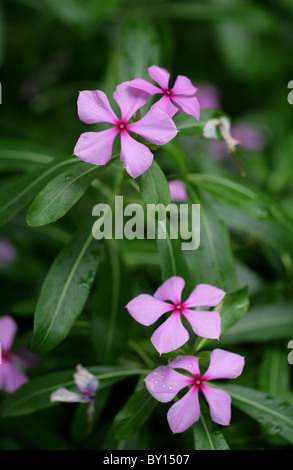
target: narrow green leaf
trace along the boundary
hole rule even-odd
[[[158,65],[160,61],[160,44],[152,24],[142,19],[132,19],[126,23],[122,31],[119,44],[119,73],[121,81],[127,81],[139,77],[149,79],[147,68],[152,65]]]
[[[156,238],[157,245],[160,258],[160,262],[162,274],[162,280],[164,281],[171,277],[175,275],[180,276],[187,280],[189,285],[190,275],[188,266],[181,247],[181,243],[179,239],[170,239],[170,223],[167,219],[165,225],[163,221],[158,221],[158,225],[165,234],[164,238],[158,238],[158,235]]]
[[[84,306],[94,279],[99,260],[100,251],[102,244],[93,238],[92,234],[88,226],[81,230],[72,240],[59,254],[53,264],[44,282],[39,299],[35,315],[33,336],[31,346],[33,352],[40,353],[46,352],[52,349],[60,343],[68,334],[75,319],[81,312]]]
[[[51,180],[37,196],[28,210],[27,215],[27,224],[34,227],[48,224],[57,220],[64,216],[82,196],[91,183],[101,171],[105,169],[107,165],[100,167],[86,163],[82,161],[78,161],[71,164],[63,171],[58,174],[58,176]]]
[[[249,306],[249,302],[248,291],[247,286],[241,289],[231,293],[227,293],[223,300],[223,304],[220,309],[221,323],[221,339],[230,328],[240,320],[247,311]],[[207,345],[211,340],[207,338],[200,338],[195,342],[196,351]]]
[[[144,386],[133,393],[120,412],[116,416],[114,420],[113,427],[114,436],[117,440],[126,439],[134,435],[150,416],[158,402],[152,397]]]
[[[164,204],[166,207],[171,201],[170,190],[165,176],[163,172],[160,167],[154,159],[152,164],[149,168],[139,179],[141,196],[145,204]]]
[[[207,283],[218,287],[227,292],[235,291],[238,286],[236,269],[227,228],[223,221],[219,219],[217,214],[208,200],[202,193],[197,194],[193,187],[188,185],[188,192],[190,200],[193,204],[200,204],[200,244],[199,249],[189,252],[189,263],[194,279],[194,284]]]
[[[199,421],[194,424],[193,427],[195,450],[229,450],[229,447],[221,431],[219,426],[214,423],[209,417],[208,415],[201,412]]]
[[[293,307],[292,303],[286,302],[288,303],[275,303],[258,307],[251,308],[244,317],[227,332],[225,334],[221,340],[223,345],[228,345],[244,343],[268,341],[284,338],[289,340],[291,333],[293,330],[293,320],[292,311]]]
[[[0,226],[2,226],[28,205],[33,200],[36,195],[47,182],[63,169],[74,162],[79,160],[73,157],[72,159],[63,160],[57,159],[50,163],[37,168],[24,175],[15,182],[14,180],[10,185],[3,187],[0,191]]]
[[[271,435],[280,435],[293,444],[293,406],[289,405],[278,398],[260,391],[245,387],[234,385],[224,385],[224,386],[220,385],[219,387],[228,392],[232,399],[232,404],[250,416],[264,426]]]
[[[49,154],[43,149],[33,144],[25,142],[5,139],[0,139],[0,171],[27,171],[33,169],[39,165],[43,165],[52,162],[58,155]]]
[[[259,369],[258,378],[259,387],[262,391],[279,397],[293,404],[293,399],[290,384],[290,366],[288,362],[288,353],[283,344],[283,349],[280,344],[279,346],[272,346],[265,350]]]
[[[73,376],[74,371],[69,371],[55,372],[32,379],[21,387],[13,394],[4,399],[0,407],[0,416],[5,417],[25,415],[57,404],[50,403],[50,396],[52,392],[61,387],[71,390],[78,391],[75,387]],[[115,367],[95,366],[86,368],[99,380],[99,386],[98,390],[108,387],[124,379],[132,376],[144,374],[150,372],[144,370]]]

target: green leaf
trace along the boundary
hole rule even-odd
[[[144,386],[143,387],[135,391],[114,419],[113,428],[114,435],[117,440],[126,439],[134,435],[150,416],[158,402],[152,397]]]
[[[43,165],[51,162],[58,156],[49,154],[45,151],[34,144],[30,144],[26,142],[12,141],[5,139],[0,139],[0,169],[2,172],[7,171],[27,171],[33,169],[39,165]]]
[[[241,289],[231,293],[227,293],[224,298],[223,304],[220,308],[221,324],[221,339],[230,328],[240,320],[247,311],[249,306],[249,302],[248,291],[247,286]],[[212,340],[205,338],[198,338],[195,344],[195,351],[197,351],[203,347]]]
[[[268,341],[284,338],[286,339],[290,339],[291,332],[293,331],[293,319],[292,312],[293,306],[291,302],[283,303],[275,303],[258,307],[251,308],[243,318],[227,332],[225,334],[221,340],[223,345],[228,345],[244,343]]]
[[[202,413],[202,410],[199,421],[194,424],[193,427],[195,450],[229,450],[229,447],[221,431],[219,426],[212,421],[207,414]]]
[[[249,388],[236,385],[224,385],[224,386],[220,385],[219,387],[228,392],[232,399],[232,404],[244,412],[264,426],[271,435],[280,435],[293,444],[293,406],[289,405],[278,398],[260,391]]]
[[[172,276],[176,275],[182,277],[188,281],[188,287],[190,287],[189,284],[190,275],[188,266],[182,250],[180,240],[170,238],[170,223],[167,219],[165,225],[163,221],[158,221],[158,225],[161,229],[161,231],[166,235],[162,238],[158,238],[158,235],[156,238],[157,245],[160,258],[160,263],[162,274],[162,280],[164,281]]]
[[[33,227],[48,224],[57,220],[64,216],[71,208],[82,196],[91,183],[97,176],[102,171],[110,164],[99,167],[78,160],[78,163],[74,162],[70,165],[56,177],[49,182],[45,187],[37,196],[32,204],[29,208],[27,214],[27,224]]]
[[[174,117],[174,122],[176,126],[179,133],[178,135],[182,136],[203,135],[203,131],[206,124],[210,119],[219,118],[227,115],[220,110],[209,108],[200,110],[200,120],[198,121],[192,116],[185,114],[179,114]]]
[[[75,319],[81,312],[84,306],[94,279],[99,260],[100,251],[102,244],[93,238],[90,228],[86,227],[81,230],[59,254],[53,264],[44,282],[39,299],[35,315],[33,336],[31,346],[32,351],[36,353],[43,353],[52,349],[60,343],[68,334]]]
[[[132,19],[126,23],[120,35],[119,48],[119,57],[120,61],[119,66],[119,71],[120,81],[127,81],[139,77],[149,80],[149,76],[147,70],[148,66],[159,64],[160,60],[160,52],[159,41],[156,32],[151,24],[141,19]]]
[[[71,159],[63,160],[57,159],[50,163],[37,168],[24,175],[15,182],[14,180],[10,185],[3,187],[0,191],[0,226],[2,226],[28,205],[33,200],[36,195],[46,183],[64,168],[76,161],[77,163],[79,159],[73,158]]]
[[[292,393],[290,386],[290,366],[288,362],[287,350],[283,349],[279,346],[272,346],[265,350],[258,372],[258,378],[259,388],[263,391],[281,398],[288,401],[293,400]]]
[[[170,190],[165,176],[163,172],[160,167],[154,159],[152,163],[146,172],[140,176],[139,180],[141,196],[145,204],[164,204],[166,207],[171,201]]]
[[[208,200],[204,197],[202,193],[198,194],[189,184],[187,188],[190,200],[194,204],[200,204],[200,219],[201,223],[200,232],[200,245],[198,249],[189,253],[189,264],[194,280],[194,284],[207,283],[218,287],[227,292],[236,290],[238,286],[236,269],[229,236],[228,230],[224,222],[218,218],[217,214]]]
[[[23,385],[13,394],[4,399],[0,407],[0,417],[6,417],[24,415],[56,405],[50,402],[50,396],[52,392],[61,387],[71,390],[77,391],[73,377],[73,370],[68,371],[55,372],[32,379]],[[137,375],[148,373],[149,371],[116,367],[105,367],[96,366],[92,367],[86,367],[99,381],[99,385],[98,390],[108,387],[126,378]]]

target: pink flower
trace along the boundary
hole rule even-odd
[[[172,117],[177,113],[178,107],[173,104],[172,101],[176,103],[184,112],[195,117],[199,121],[200,109],[198,99],[194,96],[197,91],[197,88],[193,86],[190,80],[185,76],[178,75],[173,86],[170,90],[169,85],[170,74],[166,69],[153,65],[147,69],[150,76],[161,88],[158,87],[141,78],[137,78],[131,81],[130,85],[138,89],[143,90],[151,95],[162,94],[163,96],[158,102],[153,105],[153,107],[161,109],[168,113]]]
[[[148,375],[145,379],[145,383],[148,390],[155,399],[163,403],[170,402],[177,394],[181,390],[189,386],[190,388],[187,393],[170,408],[167,414],[167,419],[170,427],[173,433],[180,433],[187,429],[199,419],[200,415],[200,410],[198,394],[200,388],[208,403],[212,420],[221,425],[229,425],[231,417],[231,398],[228,393],[223,390],[209,386],[204,382],[216,379],[232,379],[238,377],[242,372],[244,365],[244,358],[237,354],[218,349],[214,349],[211,353],[209,366],[206,372],[201,376],[199,365],[199,358],[191,356],[179,356],[173,360],[166,366],[160,366]],[[189,376],[179,373],[174,369],[184,369],[191,375]]]
[[[210,84],[206,84],[206,85],[201,86],[198,91],[197,97],[200,105],[200,109],[212,108],[216,109],[220,109],[221,105],[220,104],[220,93],[218,87],[215,86]]]
[[[161,110],[150,110],[143,118],[136,122],[129,122],[132,116],[147,102],[148,96],[145,92],[128,87],[128,82],[124,82],[117,86],[113,96],[121,111],[121,119],[118,118],[112,109],[105,93],[99,90],[85,91],[80,92],[78,99],[78,113],[81,120],[89,125],[104,122],[115,126],[99,132],[86,132],[81,135],[75,147],[74,154],[86,162],[96,165],[104,165],[109,161],[112,155],[112,148],[115,137],[120,133],[121,149],[120,157],[127,172],[134,178],[144,173],[152,163],[153,155],[149,148],[131,137],[129,131],[138,135],[156,145],[164,145],[176,136],[178,130],[170,117]]]
[[[25,374],[21,371],[17,365],[17,363],[28,366],[33,364],[33,360],[29,351],[24,351],[23,353],[15,354],[10,351],[17,329],[17,325],[13,318],[9,316],[4,316],[0,318],[0,340],[2,351],[2,364],[0,360],[0,389],[3,389],[10,393],[12,393],[24,383],[28,381],[28,379]]]
[[[1,238],[0,241],[0,263],[4,264],[9,265],[13,264],[16,259],[17,255],[16,249],[14,247],[8,240]]]
[[[146,294],[142,294],[136,297],[128,303],[126,307],[133,318],[140,323],[146,326],[152,325],[164,314],[168,312],[172,312],[168,319],[165,321],[156,329],[151,338],[152,343],[159,353],[167,353],[177,349],[187,342],[189,338],[189,333],[183,325],[181,321],[181,313],[190,324],[192,329],[197,335],[208,338],[218,339],[220,335],[221,321],[219,313],[215,311],[206,311],[194,310],[191,308],[200,306],[213,307],[219,304],[225,295],[225,292],[215,287],[205,284],[198,284],[185,302],[180,301],[185,282],[183,278],[177,276],[173,276],[163,283],[157,290],[153,296]],[[167,300],[171,301],[171,303],[165,301]]]
[[[185,185],[182,181],[173,180],[168,183],[170,191],[171,199],[171,201],[183,201],[187,199],[187,193]]]

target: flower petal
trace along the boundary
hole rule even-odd
[[[176,79],[173,87],[171,91],[176,95],[181,95],[188,96],[193,95],[196,93],[197,89],[192,83],[189,78],[185,77],[187,76],[178,75]]]
[[[14,338],[15,335],[17,331],[17,325],[13,318],[7,315],[0,318],[0,342],[2,346],[2,350],[9,351],[12,345]]]
[[[159,93],[163,93],[163,90],[159,88],[147,81],[141,78],[137,78],[129,82],[129,86],[142,90],[152,95]]]
[[[127,125],[128,130],[137,134],[141,136],[153,144],[158,145],[164,145],[175,137],[177,133],[177,129],[175,125],[170,116],[160,109],[151,108],[151,109],[143,118],[136,122]]]
[[[8,393],[12,393],[15,391],[23,384],[28,381],[28,379],[25,374],[11,363],[5,360],[0,366],[0,388],[5,389]]]
[[[214,349],[211,353],[210,358],[210,362],[209,366],[207,370],[202,377],[202,380],[212,380],[220,378],[221,379],[230,378],[228,379],[233,379],[237,377],[242,373],[244,365],[244,357],[234,353],[219,349]]]
[[[154,294],[154,298],[164,301],[169,300],[177,304],[181,304],[181,299],[183,288],[184,290],[185,283],[184,279],[178,276],[173,276],[167,280],[158,288]]]
[[[164,314],[172,310],[173,310],[173,306],[170,304],[161,301],[148,294],[141,294],[130,301],[126,306],[127,310],[134,319],[140,323],[146,326],[152,325],[154,323]]]
[[[170,317],[156,329],[151,338],[151,342],[160,354],[170,352],[177,349],[187,342],[189,338],[188,332],[182,324],[179,312],[175,312],[170,315]]]
[[[118,133],[118,128],[113,128],[109,129],[99,132],[88,132],[81,134],[78,140],[74,149],[74,154],[79,158],[84,161],[94,165],[104,165],[111,159],[113,142],[115,138]]]
[[[173,101],[175,101],[185,113],[194,116],[198,121],[200,117],[200,107],[198,99],[195,97],[184,97],[172,96]]]
[[[169,72],[165,69],[164,68],[153,65],[148,68],[148,72],[151,78],[162,87],[163,90],[168,90],[170,76]]]
[[[152,396],[157,400],[161,402],[168,402],[172,400],[177,394],[181,390],[191,384],[193,379],[177,372],[171,368],[167,366],[160,366],[152,372],[146,376],[145,381],[146,387]]]
[[[149,95],[148,93],[142,90],[129,86],[129,82],[121,82],[116,88],[113,94],[113,97],[120,109],[121,113],[121,122],[127,123],[137,110],[141,108],[147,102]]]
[[[231,417],[231,398],[229,394],[223,390],[219,389],[213,388],[205,384],[201,384],[200,387],[209,405],[210,412],[212,420],[217,423],[221,425],[229,425]]]
[[[124,162],[124,166],[127,172],[134,178],[138,177],[146,171],[150,166],[153,160],[153,154],[146,145],[140,143],[135,140],[125,131],[121,133],[121,150],[120,159]]]
[[[113,111],[106,95],[103,91],[97,90],[88,90],[84,91],[80,91],[77,102],[79,119],[87,124],[94,124],[104,122],[113,124],[117,124],[119,121],[117,117]]]
[[[187,199],[187,193],[185,185],[182,181],[173,180],[175,181],[171,181],[168,183],[169,187],[171,196],[171,200],[172,202],[177,201],[183,201]]]
[[[74,403],[76,402],[85,403],[90,401],[90,397],[68,390],[62,387],[62,388],[57,389],[56,391],[51,394],[50,399],[51,402],[61,402]]]
[[[221,302],[225,295],[225,292],[222,290],[213,286],[206,284],[198,284],[184,303],[187,308],[204,306],[209,307],[215,307]]]
[[[171,100],[170,97],[164,94],[157,102],[152,105],[151,109],[159,109],[167,114],[172,118],[179,110],[179,108],[174,105]]]
[[[193,386],[186,394],[186,395],[173,405],[172,405],[167,414],[167,419],[170,427],[173,433],[178,433],[183,432],[187,429],[199,419],[200,413],[200,409],[198,397],[198,387]]]
[[[219,339],[221,331],[221,318],[218,312],[212,311],[202,311],[187,309],[183,309],[182,313],[190,324],[193,330],[198,336],[208,338],[215,339]]]
[[[168,364],[168,367],[182,369],[184,369],[191,373],[195,377],[199,377],[200,375],[199,362],[199,358],[197,357],[192,356],[188,355],[180,355],[182,356],[178,356],[174,359]]]

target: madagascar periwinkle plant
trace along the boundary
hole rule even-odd
[[[0,317],[0,448],[126,450],[170,450],[289,449],[293,441],[292,363],[289,348],[293,335],[292,296],[293,237],[292,187],[284,141],[282,162],[273,164],[274,144],[286,127],[275,106],[260,112],[255,121],[243,113],[245,91],[241,97],[232,87],[241,81],[235,70],[243,70],[249,86],[258,75],[258,66],[249,69],[247,54],[257,53],[257,46],[231,53],[234,44],[218,26],[228,70],[224,69],[221,58],[206,55],[203,63],[194,44],[208,44],[201,29],[187,29],[197,15],[196,3],[170,5],[160,17],[160,6],[148,1],[148,15],[138,16],[144,2],[137,2],[130,20],[117,0],[116,11],[104,4],[104,15],[94,3],[71,0],[67,10],[47,2],[56,28],[70,24],[66,34],[70,54],[61,48],[34,79],[25,78],[19,87],[19,96],[27,106],[28,117],[18,115],[6,100],[7,83],[2,82],[2,108],[7,136],[0,140],[0,169],[7,178],[0,188],[0,273],[4,289]],[[221,7],[211,4],[200,12],[202,21],[221,21]],[[11,121],[27,138],[8,140]],[[258,17],[265,30],[271,18],[259,6]],[[261,52],[263,68],[276,52],[264,48]],[[184,25],[167,23],[178,7]],[[245,12],[239,16],[242,45],[246,31],[241,22]],[[248,2],[246,16],[255,13],[254,6]],[[61,84],[63,71],[74,76]],[[91,26],[99,19],[103,27],[96,29]],[[35,14],[47,19],[48,10]],[[237,13],[225,6],[228,17]],[[197,41],[186,39],[187,30]],[[21,2],[23,11],[33,7]],[[94,57],[102,62],[92,68]],[[254,102],[247,93],[247,107]],[[152,13],[163,28],[150,18]],[[83,54],[84,40],[89,49]]]

